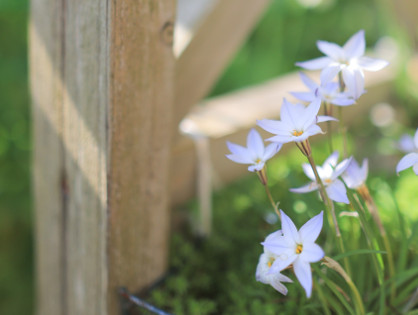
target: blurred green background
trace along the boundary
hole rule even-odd
[[[0,0],[0,249],[0,314],[31,314],[34,307],[33,234],[30,180],[31,130],[28,87],[27,41],[28,0]],[[190,261],[190,269],[202,264],[209,256],[218,261],[224,260],[227,265],[214,264],[203,273],[195,287],[185,281],[190,275],[191,269],[173,280],[165,291],[156,291],[152,300],[157,304],[166,301],[166,306],[181,313],[198,314],[197,309],[200,313],[223,312],[230,305],[229,313],[239,312],[245,309],[257,312],[275,308],[267,303],[267,308],[262,308],[261,296],[277,299],[270,288],[258,286],[253,279],[254,269],[260,250],[258,243],[271,228],[263,221],[263,214],[268,206],[254,180],[249,178],[217,193],[215,197],[215,215],[216,229],[213,240],[202,247],[197,255],[193,248],[191,238],[177,234],[173,237],[174,255],[171,262],[174,267],[179,266],[185,257]],[[323,39],[343,44],[350,36],[360,29],[365,29],[368,45],[373,45],[382,35],[391,35],[401,40],[408,56],[408,38],[397,25],[391,11],[383,5],[386,1],[346,0],[301,1],[291,0],[274,0],[265,15],[212,91],[210,95],[218,95],[237,88],[261,82],[287,72],[296,70],[294,62],[320,56],[315,44],[316,40]],[[408,81],[401,75],[396,85],[397,97],[409,108],[417,108],[416,98],[409,88]],[[210,286],[214,280],[228,282],[237,286],[230,288],[228,295],[219,285],[208,290],[193,290],[204,297],[193,296],[191,288]],[[416,201],[416,193],[407,188],[416,184],[416,178],[409,175],[401,180],[401,192]],[[242,285],[242,274],[248,282],[246,296],[255,298],[255,304],[249,307],[241,294],[233,294],[236,287]],[[254,208],[257,219],[250,225],[254,233],[243,233],[238,227],[244,223]],[[294,207],[302,212],[306,211],[306,204],[297,204],[289,198],[287,202],[289,207]],[[286,169],[294,164],[294,159],[285,159],[280,166],[282,176]],[[406,120],[413,129],[416,124],[417,109]],[[252,242],[245,254],[233,248],[243,248]],[[255,193],[254,198],[247,197],[248,188]],[[183,209],[196,208],[193,202]],[[376,187],[384,184],[375,179]],[[276,191],[284,201],[286,196]],[[394,177],[387,178],[382,175],[387,180],[394,181]],[[292,305],[296,307],[300,301],[295,301]],[[243,259],[250,260],[245,264],[241,263]],[[213,279],[207,276],[218,273]],[[220,301],[218,306],[213,300]]]

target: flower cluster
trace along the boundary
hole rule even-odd
[[[331,150],[331,154],[320,167],[315,165],[309,140],[311,136],[325,133],[318,124],[328,122],[327,132],[331,132],[331,121],[339,121],[331,116],[333,106],[345,107],[355,104],[357,99],[364,93],[364,71],[377,71],[387,66],[389,62],[364,56],[365,50],[365,36],[363,29],[355,34],[342,46],[324,41],[317,41],[317,47],[326,56],[296,64],[301,67],[310,70],[321,70],[320,83],[316,82],[302,72],[299,77],[310,91],[290,93],[302,102],[294,104],[284,99],[280,109],[280,120],[264,119],[257,121],[257,125],[273,135],[266,140],[272,142],[265,147],[262,138],[255,129],[251,129],[247,138],[247,147],[227,142],[231,154],[226,155],[232,161],[243,164],[249,164],[248,170],[258,173],[273,206],[281,221],[281,229],[267,236],[262,244],[264,251],[260,256],[256,272],[256,280],[270,285],[279,292],[286,295],[288,291],[284,283],[291,283],[292,279],[283,273],[292,270],[309,298],[312,294],[313,282],[310,264],[321,261],[330,268],[334,269],[345,279],[354,292],[357,290],[342,267],[334,260],[326,256],[322,248],[315,243],[322,229],[324,211],[311,218],[298,230],[289,216],[278,208],[269,191],[265,169],[265,163],[279,151],[283,144],[294,142],[309,161],[301,166],[303,171],[310,180],[308,184],[298,188],[289,188],[292,193],[306,193],[318,190],[325,207],[325,212],[328,216],[330,227],[334,229],[336,238],[341,238],[334,202],[341,203],[341,208],[350,203],[347,213],[351,212],[355,216],[360,217],[358,209],[363,209],[363,205],[357,197],[362,198],[368,210],[378,226],[382,237],[386,235],[374,203],[366,186],[366,181],[368,174],[368,159],[363,159],[361,167],[354,157],[346,155],[339,161],[340,152]],[[412,166],[414,171],[418,176],[418,128],[414,138],[403,138],[400,148],[409,153],[399,161],[396,169],[398,173],[403,170]],[[358,292],[354,294],[356,301],[356,310],[363,310]],[[389,262],[393,264],[390,248],[386,248]],[[318,115],[322,104],[325,108],[325,116]],[[345,253],[342,241],[338,245],[341,252]],[[328,139],[332,149],[332,133]],[[363,229],[367,222],[361,221]]]

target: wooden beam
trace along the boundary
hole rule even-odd
[[[177,60],[175,68],[175,115],[173,119],[174,126],[177,126],[191,108],[199,102],[206,96],[229,62],[263,13],[270,1],[268,0],[229,0],[227,1],[219,1],[200,27],[189,44]]]
[[[167,261],[169,227],[168,186],[170,147],[170,130],[173,87],[174,59],[172,52],[172,37],[174,14],[174,1],[102,0],[75,1],[61,0],[31,0],[30,42],[31,85],[34,123],[34,188],[36,215],[37,278],[38,314],[120,314],[117,287],[125,286],[133,293],[150,284],[164,273]]]

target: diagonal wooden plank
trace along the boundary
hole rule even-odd
[[[194,105],[206,96],[232,57],[267,7],[269,0],[229,0],[219,2],[197,31],[190,43],[177,60],[175,70],[175,108],[173,121],[175,127]]]

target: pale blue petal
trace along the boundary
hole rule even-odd
[[[345,52],[347,59],[349,59],[357,57],[364,55],[365,49],[365,39],[364,30],[361,30],[355,34],[344,44],[343,48]]]
[[[226,157],[237,163],[244,164],[252,164],[253,162],[247,148],[241,146],[227,141],[227,145],[232,154],[226,155]]]
[[[364,76],[361,70],[348,67],[347,67],[342,70],[344,83],[346,84],[347,89],[347,93],[353,97],[353,98],[358,99],[364,92]]]
[[[279,152],[282,147],[282,144],[274,143],[270,143],[266,148],[264,153],[263,160],[266,161],[271,158],[276,154]]]
[[[413,170],[417,176],[418,174],[418,162],[414,164],[413,166]]]
[[[307,139],[308,137],[321,133],[323,133],[322,129],[319,126],[315,124],[313,125],[312,125],[306,130],[305,131],[303,135],[304,137],[304,139],[297,141],[302,141]]]
[[[309,163],[306,163],[302,164],[302,166],[303,170],[307,177],[309,177],[312,181],[316,181],[316,180],[312,167]]]
[[[358,188],[359,187],[363,184],[365,179],[367,176],[367,169],[366,172],[366,177],[363,177],[364,173],[364,169],[365,163],[363,160],[363,166],[361,170],[355,159],[352,159],[348,167],[342,176],[345,182],[349,188],[354,189]]]
[[[305,242],[309,243],[313,243],[318,237],[322,229],[323,223],[323,211],[320,212],[320,213],[312,218],[308,221],[300,228],[299,233],[302,244],[304,245],[302,253],[304,253],[306,248],[305,243]],[[311,260],[307,260],[305,261],[309,261]]]
[[[351,161],[352,157],[348,158],[339,163],[335,168],[331,179],[335,179],[339,177],[348,167]]]
[[[300,77],[303,83],[311,90],[315,90],[320,86],[317,83],[310,78],[304,73],[303,72],[299,72]]]
[[[304,111],[302,117],[298,118],[302,124],[303,131],[309,128],[309,126],[310,126],[316,122],[316,117],[319,111],[321,103],[321,99],[316,99],[307,106]]]
[[[323,164],[324,167],[328,165],[332,166],[333,168],[336,167],[339,155],[339,153],[338,151],[334,151],[325,161]]]
[[[288,289],[282,284],[278,278],[279,277],[273,277],[270,283],[271,286],[280,293],[284,295],[287,295],[288,291]]]
[[[247,139],[247,147],[250,152],[254,154],[253,155],[252,157],[254,161],[258,158],[262,158],[262,157],[264,153],[264,145],[263,140],[258,132],[253,128],[252,128],[248,134]]]
[[[328,121],[338,121],[338,119],[335,119],[337,118],[331,116],[327,116],[321,115],[322,116],[317,116],[317,121],[315,122],[320,123]]]
[[[283,237],[283,233],[282,230],[279,230],[272,233],[267,236],[264,242],[269,243],[277,242],[281,242]]]
[[[293,117],[294,115],[293,111],[295,108],[293,104],[284,99],[281,107],[280,116],[281,121],[282,121],[289,126],[296,127],[297,125],[297,117]]]
[[[303,248],[302,252],[299,257],[299,259],[306,262],[313,263],[320,261],[325,255],[325,254],[322,248],[318,245],[314,243],[309,243],[309,242],[303,244]]]
[[[415,148],[417,148],[418,150],[418,127],[417,129],[414,136],[414,140]]]
[[[342,106],[347,106],[355,104],[357,102],[353,99],[350,99],[350,98],[343,96],[339,96],[341,97],[336,97],[331,100],[331,103],[335,105]]]
[[[362,182],[364,183],[366,181],[368,174],[368,159],[364,159],[362,165],[360,172],[360,177]]]
[[[281,210],[280,209],[282,225],[282,229],[283,233],[286,238],[290,238],[292,240],[296,243],[300,243],[299,235],[296,227],[291,219]]]
[[[335,78],[335,76],[339,73],[341,69],[341,65],[339,64],[330,64],[330,65],[322,70],[320,75],[321,85],[325,85],[326,84]]]
[[[312,288],[312,275],[310,266],[311,265],[307,262],[302,261],[304,260],[298,259],[293,264],[295,274],[300,283],[305,290],[308,298],[311,296]]]
[[[326,67],[331,63],[334,61],[331,58],[327,57],[320,57],[318,58],[302,62],[297,62],[296,65],[302,68],[309,70],[317,70],[322,69]]]
[[[280,254],[278,258],[274,261],[268,273],[271,274],[279,272],[286,268],[294,262],[298,257],[298,256],[293,250],[293,254],[289,252]]]
[[[358,67],[359,66],[365,70],[370,71],[378,71],[384,68],[389,65],[389,62],[381,59],[377,59],[368,57],[362,57],[357,60]]]
[[[266,139],[269,141],[281,144],[283,144],[295,141],[295,137],[293,136],[289,133],[289,135],[277,135],[273,137]]]
[[[403,170],[412,166],[416,163],[418,163],[418,153],[412,152],[403,157],[398,163],[396,168],[396,172],[398,173]]]
[[[298,188],[290,188],[289,191],[295,193],[306,193],[314,191],[318,189],[319,187],[319,186],[316,182],[312,182],[308,184]]]
[[[277,278],[280,282],[293,283],[293,281],[291,279],[284,275],[280,274],[278,274]]]
[[[348,204],[350,203],[348,199],[346,189],[344,185],[341,181],[337,179],[333,183],[326,187],[326,190],[328,195],[331,200]]]
[[[248,170],[251,172],[256,172],[261,171],[264,167],[265,163],[264,162],[260,162],[260,163],[255,164],[248,167]]]
[[[280,134],[284,133],[289,134],[290,130],[288,125],[280,121],[276,120],[262,119],[264,120],[259,120],[257,121],[257,125],[261,127],[263,129],[273,134]]]
[[[294,96],[296,98],[302,101],[307,102],[311,102],[317,98],[315,94],[316,93],[310,92],[290,92],[290,94]]]
[[[319,40],[318,42],[317,40],[317,46],[320,51],[334,60],[338,60],[343,58],[344,56],[344,50],[338,45],[334,43]]]

